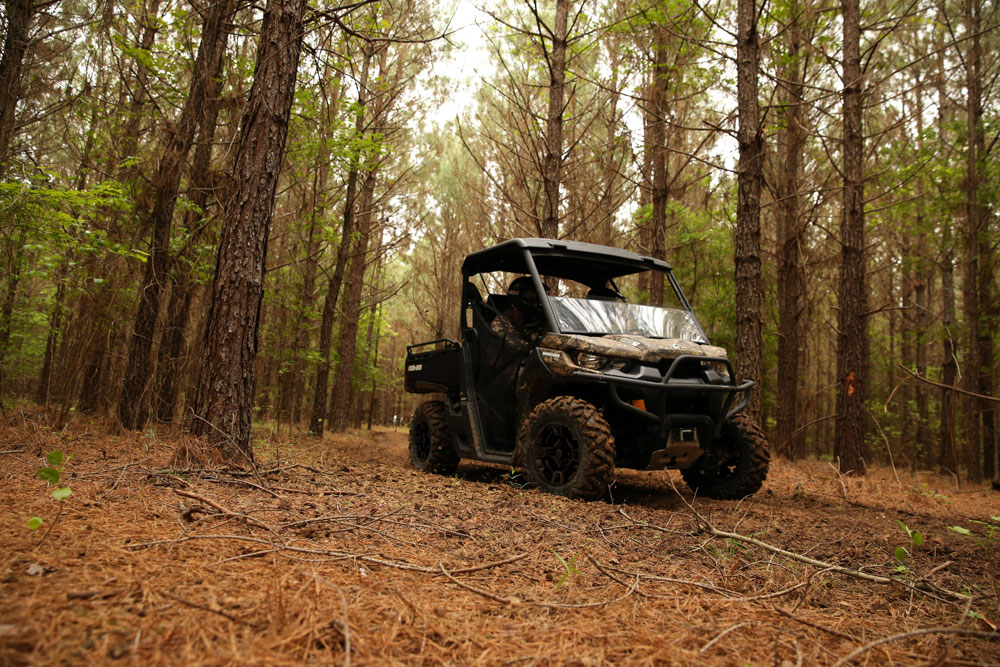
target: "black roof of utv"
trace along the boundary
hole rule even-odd
[[[648,270],[670,271],[671,267],[666,262],[621,249],[582,242],[533,238],[516,238],[468,255],[463,264],[462,271],[465,276],[494,271],[504,271],[514,273],[531,273],[525,251],[529,252],[539,274],[573,280],[589,286],[602,285],[611,279]]]

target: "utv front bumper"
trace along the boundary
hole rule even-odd
[[[654,372],[650,369],[639,377],[632,377],[616,371],[587,370],[573,364],[567,355],[558,360],[545,350],[535,349],[534,355],[539,363],[563,383],[579,384],[589,394],[603,394],[605,407],[617,413],[619,419],[635,420],[639,429],[656,431],[657,440],[668,448],[677,447],[683,451],[685,443],[701,444],[702,448],[716,440],[724,424],[747,406],[754,381],[746,380],[738,383],[728,382],[719,375],[706,373],[700,378],[690,371],[695,368],[724,367],[729,378],[735,377],[732,365],[727,358],[695,355],[680,355]],[[650,467],[657,467],[656,452],[652,452]],[[692,429],[697,435],[696,439],[691,436]]]

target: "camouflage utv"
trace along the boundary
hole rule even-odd
[[[419,405],[412,418],[409,450],[416,469],[451,475],[462,458],[521,467],[529,480],[547,492],[590,499],[606,494],[616,466],[644,470],[679,469],[687,484],[701,495],[734,500],[757,492],[766,477],[770,455],[760,429],[739,413],[746,407],[753,382],[736,380],[725,350],[711,345],[666,262],[619,249],[584,243],[538,239],[515,239],[469,255],[462,265],[460,343],[446,338],[407,347],[405,385],[408,392],[444,395]],[[535,298],[530,305],[506,292],[508,284],[529,275]],[[501,318],[514,322],[521,332],[497,325]],[[524,319],[510,317],[515,306]]]

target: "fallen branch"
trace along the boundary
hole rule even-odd
[[[529,603],[537,606],[553,608],[589,608],[609,605],[625,599],[637,590],[640,579],[637,575],[631,587],[621,596],[606,601],[587,603],[554,603],[535,601],[529,601]]]
[[[197,500],[215,509],[224,515],[239,519],[245,522],[273,533],[276,532],[273,528],[249,516],[231,511],[217,503],[203,496],[190,492],[174,488],[174,493],[181,496]]]
[[[804,581],[776,592],[746,597],[730,598],[730,601],[738,601],[742,602],[763,600],[777,598],[809,585],[812,581],[813,577],[824,572],[831,571],[827,568],[815,571]]]
[[[129,549],[138,549],[167,544],[177,544],[189,541],[204,539],[214,539],[243,541],[268,546],[267,552],[286,552],[312,555],[327,556],[340,560],[346,559],[408,571],[422,572],[428,574],[441,575],[437,568],[416,565],[402,561],[393,561],[368,555],[324,549],[295,547],[285,544],[276,544],[270,541],[254,537],[235,535],[207,534],[205,535],[189,535],[170,540],[160,540],[136,544],[124,545]],[[464,574],[492,568],[518,561],[527,557],[529,553],[521,553],[505,559],[459,569],[451,570],[452,574]],[[257,553],[244,556],[260,555]]]
[[[907,638],[931,634],[948,634],[994,641],[1000,641],[1000,632],[990,632],[964,629],[960,628],[928,628],[896,634],[881,638],[860,647],[836,662],[833,667],[844,665],[867,651],[884,644]]]
[[[620,579],[607,571],[590,553],[586,553],[587,557],[595,566],[598,570],[600,572],[613,581],[621,585],[627,589],[630,585]]]
[[[695,517],[700,530],[712,536],[754,545],[787,558],[831,571],[836,572],[858,579],[881,584],[899,584],[929,594],[937,593],[958,601],[965,601],[969,599],[967,595],[941,588],[929,582],[923,581],[914,586],[893,578],[868,573],[834,564],[829,563],[780,548],[752,537],[742,535],[737,533],[719,530],[710,521],[697,511],[694,507],[677,489],[672,479],[668,478],[674,491]]]
[[[640,577],[641,579],[686,585],[703,589],[719,594],[726,598],[730,598],[739,594],[734,591],[710,584],[650,574],[642,574],[637,572],[633,576]],[[627,574],[631,575],[631,573],[616,568],[612,568],[616,571],[622,574]]]
[[[336,591],[341,599],[343,612],[343,619],[341,622],[344,639],[344,667],[350,667],[351,645],[351,639],[348,614],[348,606],[346,598],[340,588],[316,573],[311,573],[312,578]]]
[[[281,496],[265,486],[244,480],[231,478],[209,477],[201,477],[207,481],[228,484],[241,485],[248,486],[263,491],[276,498],[281,498]]]
[[[728,634],[740,628],[748,626],[752,624],[752,622],[744,622],[730,627],[718,634],[711,640],[701,647],[699,653],[703,654],[716,643]]]
[[[773,609],[792,620],[802,624],[828,633],[846,640],[853,642],[858,641],[855,637],[833,629],[826,625],[807,620],[795,615],[791,612],[775,605]]]
[[[348,491],[324,490],[322,491],[297,489],[285,487],[273,486],[273,489],[290,493],[295,493],[319,496],[335,495],[338,496],[356,496],[360,493]]]
[[[193,608],[205,611],[219,615],[233,622],[249,626],[253,624],[234,616],[226,612],[204,605],[190,601],[163,591],[159,591],[160,594],[167,598]]]
[[[447,571],[443,564],[439,563],[440,572],[451,581],[462,588],[479,595],[504,604],[516,604],[520,601],[515,598],[504,598],[491,593],[490,592],[460,581]]]

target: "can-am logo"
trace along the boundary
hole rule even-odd
[[[415,364],[407,367],[407,371],[414,372],[423,370],[422,369],[422,364]]]

